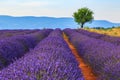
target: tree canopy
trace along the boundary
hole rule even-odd
[[[84,7],[77,10],[79,11],[75,12],[74,12],[73,16],[75,20],[75,22],[77,22],[81,27],[82,29],[83,27],[83,26],[86,22],[90,22],[94,19],[93,14],[94,14],[93,11],[92,11],[88,8],[86,7]]]

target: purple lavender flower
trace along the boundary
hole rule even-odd
[[[39,43],[33,50],[26,54],[22,57],[18,59],[18,60],[11,64],[6,68],[2,69],[0,72],[0,79],[9,79],[16,80],[14,79],[23,80],[84,80],[83,76],[80,69],[79,70],[78,64],[72,52],[69,48],[67,44],[62,37],[62,31],[58,29],[56,29],[46,38]]]
[[[39,42],[40,41],[48,35],[51,31],[52,30],[44,30],[42,31],[38,31],[34,33],[24,35],[20,35],[7,38],[3,39],[0,40],[0,61],[2,65],[1,67],[0,65],[0,69],[3,68],[14,61],[15,60],[16,60],[21,57],[32,48],[34,48]]]
[[[84,35],[78,32],[76,32],[76,30],[69,29],[65,29],[64,32],[68,35],[70,40],[74,45],[77,49],[79,53],[80,57],[81,55],[87,64],[88,63],[93,69],[96,74],[98,74],[100,80],[119,80],[120,78],[120,68],[117,66],[120,66],[120,46],[114,44],[100,39],[98,37],[97,39],[86,35],[84,33]],[[82,31],[84,32],[83,29]]]

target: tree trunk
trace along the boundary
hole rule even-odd
[[[84,23],[82,23],[81,26],[82,29],[84,24]]]

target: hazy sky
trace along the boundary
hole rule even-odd
[[[112,21],[115,22],[120,22],[120,0],[0,0],[0,15],[4,15],[21,16],[44,16],[61,17],[72,17],[73,12],[74,12],[79,8],[83,7],[87,7],[91,9],[92,11],[93,9],[95,19],[106,20]]]

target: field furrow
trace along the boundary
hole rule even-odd
[[[69,40],[66,34],[64,32],[63,35],[64,39],[69,46],[69,47],[74,55],[79,64],[79,68],[80,68],[85,79],[86,80],[96,80],[97,79],[95,74],[93,72],[92,68],[87,64],[86,64],[81,56],[79,56],[79,54],[74,46]]]

